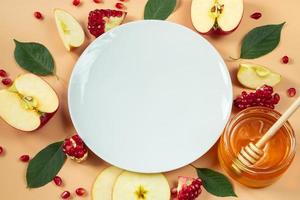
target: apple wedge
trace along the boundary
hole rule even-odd
[[[93,185],[92,190],[92,200],[112,200],[112,197],[113,187],[117,179],[123,171],[123,170],[113,166],[111,166],[102,171],[97,177]]]
[[[281,80],[281,75],[272,71],[266,67],[254,64],[251,64],[247,63],[245,64],[240,64],[239,69],[237,74],[237,78],[240,83],[247,88],[256,89],[264,85],[274,86],[278,84]]]
[[[235,30],[238,26],[242,18],[244,8],[243,5],[243,0],[192,0],[191,13],[192,22],[194,26],[197,31],[203,34],[226,34],[231,32]]]
[[[73,16],[67,12],[61,9],[54,9],[54,13],[56,25],[60,36],[66,49],[70,51],[72,47],[78,47],[82,45],[85,39],[84,31],[83,30],[81,26]]]
[[[0,117],[9,124],[13,127],[23,131],[32,131],[37,129],[41,127],[47,123],[57,110],[59,105],[59,101],[57,96],[53,89],[42,79],[34,74],[28,73],[29,74],[24,74],[16,78],[13,84],[10,88],[1,90],[0,93]]]
[[[168,182],[163,174],[143,174],[124,171],[118,178],[115,184],[113,191],[113,200],[170,200],[170,190]]]

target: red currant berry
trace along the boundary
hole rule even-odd
[[[4,78],[3,80],[2,78],[2,83],[7,86],[10,86],[12,84],[12,80],[9,78]]]
[[[42,16],[41,12],[37,11],[33,13],[35,14],[34,15],[36,19],[38,19],[42,20],[43,18],[43,14]]]
[[[289,57],[287,56],[283,56],[282,58],[282,62],[285,64],[287,64],[289,61]]]
[[[19,160],[20,158],[20,161],[24,162],[28,162],[30,158],[29,155],[24,155],[20,156]]]
[[[72,4],[75,6],[79,6],[81,2],[79,1],[81,0],[73,0]]]
[[[250,17],[256,20],[260,18],[261,18],[262,14],[260,12],[257,12],[253,13]]]
[[[78,196],[84,196],[86,194],[86,190],[85,189],[80,187],[81,188],[77,188],[75,191]]]
[[[63,182],[62,181],[61,177],[57,176],[56,175],[53,179],[53,182],[56,184],[54,185],[61,186]]]
[[[71,195],[69,191],[65,191],[61,194],[61,198],[64,199],[68,199]]]
[[[0,70],[0,77],[7,77],[7,72],[5,70],[1,69]]]
[[[294,97],[296,94],[296,89],[294,88],[289,88],[287,91],[289,97]]]

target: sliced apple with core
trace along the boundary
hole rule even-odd
[[[247,63],[245,64],[240,64],[239,69],[237,75],[237,77],[240,83],[244,86],[252,89],[256,89],[264,85],[274,86],[278,84],[281,80],[281,75],[272,71],[266,67],[260,65]]]
[[[112,200],[113,187],[117,179],[123,171],[122,169],[112,166],[111,166],[102,171],[97,177],[93,185],[92,190],[92,200]]]
[[[192,22],[196,30],[201,33],[206,34],[214,33],[219,34],[224,34],[229,33],[235,30],[238,26],[242,18],[244,8],[243,7],[243,0],[192,0],[191,13]]]
[[[168,182],[163,174],[143,174],[124,171],[118,178],[115,184],[113,191],[113,200],[166,200],[170,199],[170,190]]]
[[[60,36],[66,49],[70,51],[72,47],[78,47],[82,45],[84,41],[85,37],[84,32],[81,26],[73,16],[67,12],[61,9],[55,9],[54,12],[56,25]]]
[[[0,116],[9,124],[13,127],[23,131],[32,131],[37,129],[41,127],[48,122],[57,110],[59,105],[59,101],[57,96],[53,89],[41,78],[33,74],[27,73],[29,74],[24,74],[16,78],[13,84],[10,88],[1,90],[0,93]]]

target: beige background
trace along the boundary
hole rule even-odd
[[[89,190],[95,177],[107,164],[95,156],[91,156],[83,165],[68,160],[59,174],[63,179],[66,185],[62,188],[58,187],[51,183],[39,189],[27,189],[25,181],[26,164],[18,161],[19,156],[23,154],[35,155],[40,149],[53,142],[60,140],[75,133],[69,117],[67,105],[67,84],[74,64],[80,54],[93,38],[88,33],[85,45],[81,48],[75,50],[70,53],[65,50],[56,30],[53,15],[53,8],[63,8],[70,12],[86,27],[88,11],[98,8],[112,8],[116,0],[102,0],[105,2],[97,5],[91,0],[82,0],[82,4],[79,8],[71,5],[72,0],[1,0],[0,9],[0,67],[8,71],[13,78],[24,71],[15,63],[13,56],[14,45],[13,40],[15,38],[21,41],[34,41],[42,43],[48,47],[55,59],[57,73],[61,78],[59,82],[55,77],[44,77],[58,93],[61,104],[57,113],[51,121],[40,130],[32,133],[26,133],[13,129],[0,119],[0,145],[5,148],[6,153],[0,157],[0,199],[7,200],[19,200],[23,199],[34,200],[49,200],[58,199],[61,192],[65,189],[72,191],[81,186]],[[229,56],[238,57],[241,38],[252,28],[261,25],[286,21],[282,34],[282,39],[278,47],[272,53],[252,61],[269,67],[283,75],[283,80],[276,88],[282,98],[277,110],[281,112],[286,109],[293,99],[286,96],[286,88],[295,87],[300,90],[299,68],[300,36],[299,20],[297,16],[300,4],[298,0],[274,0],[270,1],[252,0],[245,0],[245,7],[244,16],[238,29],[230,35],[218,38],[206,37],[219,51],[226,61],[232,77],[235,96],[242,90],[236,80],[236,71],[240,61],[232,62],[227,60]],[[284,199],[295,200],[300,199],[300,174],[299,170],[300,160],[300,155],[297,154],[293,163],[286,174],[276,183],[268,188],[260,189],[249,189],[234,182],[236,192],[241,200],[280,200]],[[181,0],[175,12],[170,16],[168,20],[181,24],[193,29],[190,18],[190,10],[191,0]],[[130,0],[127,4],[128,15],[125,22],[142,19],[144,7],[146,0]],[[214,146],[207,154],[193,164],[198,166],[214,168],[220,170],[216,155],[216,150]],[[195,176],[195,171],[189,166],[166,174],[172,187],[178,175]],[[300,132],[299,111],[290,120],[297,134]],[[253,20],[248,16],[255,11],[263,12],[263,17],[259,20]],[[33,16],[35,10],[39,10],[46,16],[43,21],[36,20]],[[280,64],[280,58],[286,54],[293,60],[287,65]],[[210,195],[204,191],[200,199],[221,199]],[[91,199],[89,195],[84,199]],[[297,149],[300,150],[299,141]],[[213,88],[213,82],[209,85]],[[72,199],[80,199],[76,197]]]

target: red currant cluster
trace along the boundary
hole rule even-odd
[[[244,109],[249,107],[258,106],[262,106],[274,109],[275,105],[279,103],[280,99],[280,97],[278,93],[273,94],[273,88],[270,86],[265,85],[258,89],[254,92],[247,93],[246,91],[243,91],[240,96],[235,99],[233,103],[235,107],[239,108],[240,109]]]

